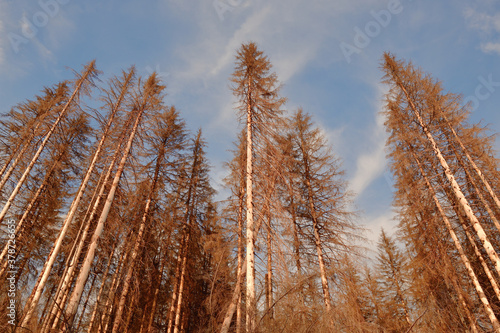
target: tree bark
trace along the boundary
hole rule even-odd
[[[250,79],[249,78],[248,87],[247,123],[247,144],[246,167],[246,220],[247,224],[246,241],[246,246],[247,250],[246,257],[246,310],[246,333],[252,333],[255,331],[256,319],[256,302],[254,266],[255,265],[254,234],[253,207],[253,163],[252,120],[252,113],[251,96],[252,88]]]

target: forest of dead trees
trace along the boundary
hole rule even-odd
[[[241,131],[233,140],[232,159],[226,163],[225,200],[216,202],[202,131],[190,132],[176,107],[168,105],[168,90],[156,74],[139,78],[133,66],[103,83],[93,60],[71,79],[43,89],[40,94],[15,106],[1,117],[0,132],[0,308],[0,332],[240,332],[500,332],[500,171],[493,147],[495,140],[482,125],[467,122],[471,109],[459,95],[445,92],[441,83],[410,63],[386,52],[381,62],[384,83],[388,85],[384,111],[387,134],[387,157],[395,180],[394,207],[399,228],[393,236],[381,230],[376,253],[367,252],[361,245],[366,242],[338,156],[334,155],[322,131],[305,110],[286,110],[278,79],[267,56],[250,41],[236,50],[234,73],[229,78]]]

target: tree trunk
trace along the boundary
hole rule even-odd
[[[457,134],[455,130],[451,125],[446,117],[442,112],[441,115],[445,120],[452,132],[456,140],[459,144],[464,154],[471,164],[473,168],[485,186],[486,186],[487,190],[494,201],[497,207],[497,209],[500,209],[500,200],[492,189],[489,183],[485,178],[480,169],[479,169],[463,144],[461,139],[460,138]]]
[[[15,188],[0,215],[0,221],[2,220],[20,188],[26,178],[34,165],[55,129],[66,113],[69,107],[79,92],[81,87],[87,79],[95,75],[95,61],[92,61],[85,69],[84,73],[78,82],[73,93],[46,135],[35,155]],[[21,324],[17,330],[21,330],[22,328],[27,326],[42,294],[43,289],[48,278],[50,271],[61,246],[67,227],[62,229],[59,235],[55,245],[46,261],[38,282],[30,298],[26,304],[23,318]]]
[[[98,332],[107,332],[108,324],[109,326],[109,321],[113,311],[114,302],[115,294],[117,290],[119,283],[119,277],[121,276],[123,268],[126,264],[128,257],[128,253],[124,249],[118,264],[118,268],[115,271],[114,275],[108,294],[106,298],[106,302],[104,308],[104,312],[101,316],[101,318],[99,321]],[[90,327],[88,332],[90,333]]]
[[[250,80],[249,78],[248,87],[247,123],[247,144],[246,167],[246,217],[247,225],[246,242],[247,246],[246,261],[247,265],[246,270],[246,333],[252,333],[255,331],[256,319],[256,309],[255,274],[254,276],[255,269],[254,232],[253,209],[253,162],[252,121],[252,116],[251,93],[252,89]]]
[[[243,257],[244,253],[243,246],[244,239],[243,238],[243,214],[244,188],[244,184],[241,184],[239,194],[239,200],[238,223],[238,258],[237,265],[237,285],[242,283],[241,277],[242,271]],[[240,293],[238,297],[236,312],[236,333],[242,333],[242,327],[241,294],[241,285],[240,287]],[[242,179],[242,183],[244,183],[243,178]]]
[[[475,273],[463,249],[457,236],[454,231],[452,226],[441,206],[433,187],[427,177],[416,155],[413,152],[413,156],[419,168],[421,174],[432,196],[438,211],[441,216],[446,227],[452,238],[459,255],[467,270],[469,277],[475,288],[486,312],[496,332],[500,332],[500,325],[483,290]]]
[[[402,89],[421,127],[430,143],[433,151],[438,159],[451,186],[453,192],[466,215],[470,221],[486,252],[493,263],[497,272],[500,274],[500,259],[493,247],[479,221],[468,203],[447,163],[432,135],[425,124],[412,100],[403,85],[398,81],[398,86]]]
[[[75,269],[77,268],[77,264],[86,241],[91,224],[95,217],[109,179],[110,178],[114,167],[119,156],[119,149],[116,149],[111,162],[101,184],[99,192],[95,201],[89,219],[83,221],[86,225],[79,243],[68,267],[68,270],[64,276],[63,282],[55,302],[56,318],[54,325],[57,325],[59,317],[63,307],[63,296],[67,294],[67,290],[70,285],[70,280],[73,278]],[[101,138],[97,147],[89,170],[93,171],[99,155],[109,134],[110,129],[125,97],[130,87],[134,73],[133,68],[125,77],[120,94],[117,100],[113,106]],[[120,147],[124,137],[124,132],[118,141],[117,147]],[[75,204],[71,212],[75,212],[80,200],[79,199]],[[73,214],[68,224],[72,224]]]
[[[128,269],[123,283],[123,287],[118,306],[117,310],[115,314],[115,319],[114,324],[112,329],[112,333],[117,333],[121,322],[121,318],[132,279],[133,271],[134,273],[135,263],[143,238],[150,209],[152,200],[152,195],[149,196],[141,221],[141,224],[138,233],[132,252],[130,261],[128,265]],[[154,183],[150,193],[154,193],[156,185],[157,184]]]
[[[179,328],[181,312],[183,299],[184,286],[185,282],[185,278],[187,266],[187,261],[189,245],[190,232],[189,228],[189,224],[185,232],[187,232],[186,237],[185,243],[183,251],[182,263],[180,275],[179,289],[178,292],[176,309],[175,314],[174,328],[173,333],[179,333]]]
[[[18,222],[15,231],[15,239],[18,240],[22,239],[22,233],[25,222],[31,210],[37,201],[39,197],[47,185],[49,181],[52,176],[55,169],[59,163],[60,159],[56,159],[51,168],[47,173],[42,183],[38,188],[36,192],[30,201],[23,214],[21,218]],[[0,255],[0,264],[4,258],[7,253],[9,247],[7,243],[2,251]],[[6,269],[8,265],[8,261],[5,261],[0,270],[0,276],[2,276]]]
[[[106,280],[108,276],[110,268],[112,264],[114,254],[117,246],[115,245],[110,253],[108,263],[106,268],[101,279],[101,285],[98,292],[97,297],[94,303],[94,308],[90,319],[89,324],[88,332],[91,332],[96,316],[98,307],[99,307],[102,295],[105,285]]]
[[[19,147],[15,150],[13,154],[18,154],[10,166],[7,171],[5,171],[9,165],[9,164],[13,157],[13,155],[11,155],[6,163],[0,172],[0,175],[2,175],[2,178],[0,182],[0,192],[2,191],[6,183],[17,166],[21,160],[25,152],[31,147],[30,143],[34,136],[33,134],[28,137],[23,147],[18,152]],[[33,130],[33,133],[36,133],[41,124],[43,119],[40,119]],[[34,146],[39,145],[37,141]]]
[[[144,107],[138,110],[135,123],[122,156],[122,158],[119,165],[102,211],[95,230],[90,242],[86,256],[81,268],[71,297],[65,314],[68,321],[68,325],[66,329],[70,328],[77,310],[81,295],[91,267],[92,262],[94,258],[98,240],[103,230],[104,224],[107,218],[113,202],[116,190],[120,181],[127,159],[143,113],[145,111]]]
[[[271,217],[269,212],[268,221],[267,246],[267,263],[266,286],[266,311],[270,320],[274,319],[273,318],[273,288],[272,284],[273,282],[272,259],[272,240]]]

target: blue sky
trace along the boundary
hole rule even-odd
[[[335,153],[341,158],[352,190],[356,193],[355,204],[361,211],[359,221],[371,230],[367,236],[375,241],[382,226],[393,233],[391,178],[387,172],[384,147],[386,136],[380,112],[386,87],[380,83],[380,60],[384,51],[390,51],[398,57],[409,60],[442,81],[446,90],[462,94],[476,106],[470,121],[490,124],[491,133],[500,133],[500,2],[492,0],[399,0],[319,0],[315,1],[295,0],[280,1],[244,0],[85,1],[65,0],[0,0],[0,112],[7,112],[12,106],[39,93],[42,88],[72,77],[68,67],[79,70],[84,63],[96,58],[98,68],[103,71],[102,80],[134,64],[142,76],[157,70],[167,85],[167,103],[178,107],[192,132],[201,126],[209,146],[208,150],[213,170],[212,175],[216,188],[225,174],[222,164],[231,158],[229,151],[239,128],[233,105],[235,101],[228,87],[228,79],[233,70],[235,50],[244,42],[255,41],[269,57],[283,86],[282,95],[288,98],[287,109],[294,110],[299,107],[310,113],[329,139]]]

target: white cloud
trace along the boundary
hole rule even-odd
[[[464,11],[464,15],[467,21],[469,26],[473,29],[478,30],[482,35],[482,39],[489,40],[481,43],[480,48],[484,53],[496,53],[500,55],[500,41],[498,41],[498,33],[500,33],[500,13],[489,14],[485,12],[481,12],[475,9],[468,8]]]
[[[481,44],[481,50],[486,53],[496,53],[500,55],[500,42],[487,42],[489,43]]]
[[[366,139],[372,142],[369,152],[363,153],[357,157],[356,170],[354,177],[350,181],[350,189],[358,196],[375,180],[380,177],[384,173],[386,166],[386,162],[385,145],[387,136],[384,125],[385,120],[383,116],[380,112],[383,108],[382,101],[378,98],[385,93],[383,86],[377,83],[376,85],[377,89],[381,94],[377,96],[378,102],[374,103],[376,112],[375,117],[375,122],[369,135]]]
[[[500,32],[500,12],[492,15],[482,12],[480,12],[475,9],[468,8],[464,11],[464,15],[467,20],[470,27],[487,33],[494,32]]]

